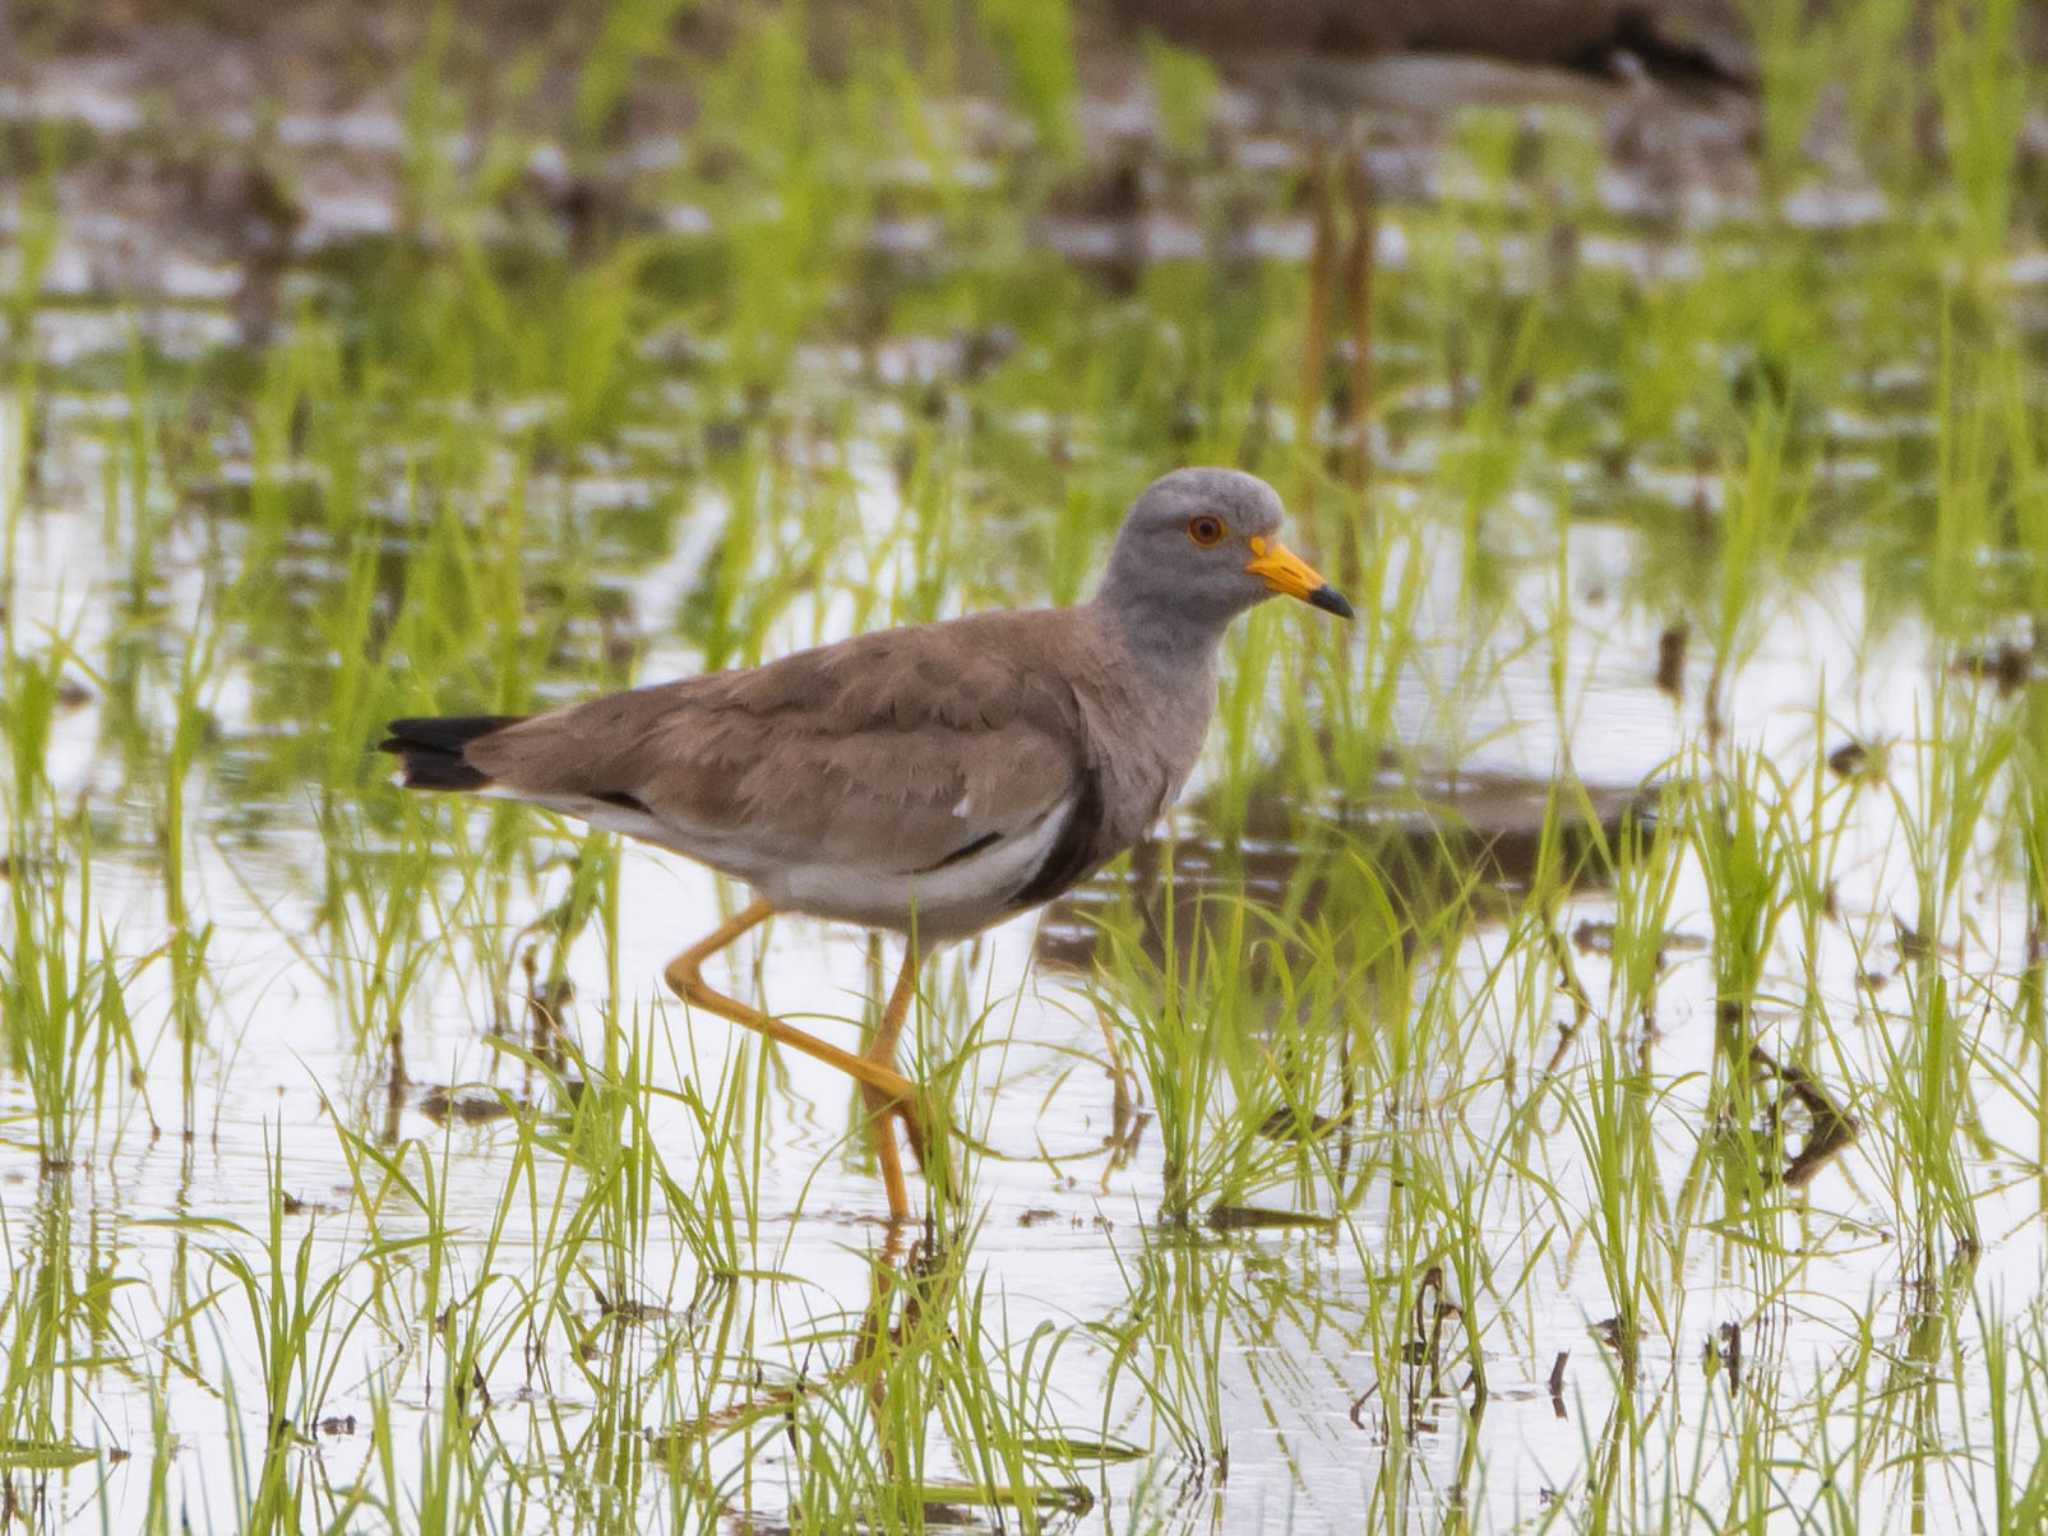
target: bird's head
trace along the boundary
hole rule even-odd
[[[1102,596],[1120,606],[1173,611],[1196,623],[1219,626],[1271,596],[1286,594],[1346,620],[1354,616],[1350,604],[1316,570],[1286,547],[1279,537],[1285,509],[1273,488],[1255,476],[1224,468],[1185,468],[1156,480],[1133,505],[1117,538]]]

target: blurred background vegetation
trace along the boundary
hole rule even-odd
[[[1421,1526],[1765,1529],[1793,1503],[1815,1529],[1977,1504],[1982,1528],[2036,1530],[2048,1495],[2038,1363],[2048,1355],[2038,1214],[2048,1191],[2048,399],[2048,11],[2022,0],[1264,0],[866,0],[449,4],[12,3],[0,7],[0,723],[6,738],[3,1148],[0,1461],[10,1512],[53,1497],[119,1527],[173,1528],[172,1469],[246,1528],[483,1523],[625,1529],[802,1508],[819,1527],[916,1528],[941,1496],[904,1472],[929,1440],[951,1496],[1004,1509],[1030,1479],[1109,1492],[1135,1529],[1296,1497],[1334,1528]],[[919,1047],[964,1123],[1042,1156],[972,1156],[919,1264],[875,1261],[873,1312],[820,1310],[815,1275],[869,1282],[851,1104],[648,1008],[678,922],[731,893],[515,808],[463,812],[386,791],[372,744],[391,715],[535,705],[971,608],[1079,598],[1129,497],[1158,471],[1204,460],[1264,473],[1362,616],[1349,637],[1262,612],[1233,639],[1214,747],[1180,827],[1058,908],[1033,937],[1050,1002],[1000,935],[940,968]],[[747,984],[841,1022],[857,1019],[875,950],[798,924]],[[305,1437],[363,1446],[358,1481],[332,1479]],[[101,1433],[149,1452],[84,1491]],[[981,1301],[985,1261],[1002,1263],[1020,1323]],[[1101,1058],[1100,1017],[1142,1079]]]

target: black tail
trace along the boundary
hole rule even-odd
[[[394,720],[388,726],[390,735],[378,745],[378,750],[401,756],[405,788],[455,791],[483,789],[491,783],[489,776],[465,760],[465,748],[469,743],[526,718],[517,716],[479,716],[471,717],[423,717]]]

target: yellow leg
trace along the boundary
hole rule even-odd
[[[1097,1016],[1108,1057],[1108,1071],[1113,1084],[1112,1125],[1103,1143],[1109,1154],[1104,1162],[1101,1188],[1107,1195],[1112,1177],[1129,1164],[1137,1149],[1141,1129],[1138,1099],[1133,1090],[1135,1076],[1125,1063],[1116,1038],[1112,1016],[1108,1009],[1098,1005]]]
[[[702,962],[771,916],[774,909],[765,901],[757,900],[698,943],[677,956],[665,970],[665,982],[685,1002],[737,1023],[849,1074],[868,1089],[874,1089],[891,1101],[907,1105],[913,1102],[913,1085],[886,1064],[854,1055],[766,1013],[713,990],[701,977]]]
[[[891,1094],[862,1082],[863,1099],[870,1115],[870,1132],[889,1201],[892,1221],[901,1222],[910,1219],[911,1211],[892,1120],[901,1118],[919,1165],[923,1166],[925,1150],[922,1128],[913,1100],[906,1094]],[[916,991],[918,958],[914,942],[907,947],[904,962],[874,1036],[862,1058],[867,1064],[894,1074],[895,1050]]]

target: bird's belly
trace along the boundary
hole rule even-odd
[[[982,851],[931,870],[896,872],[821,860],[783,862],[756,870],[736,871],[777,909],[907,933],[932,941],[965,937],[1013,913],[1012,901],[1051,852],[1067,815],[1063,807],[1021,832],[998,840]]]
[[[1072,807],[1059,805],[1035,823],[971,855],[927,870],[897,871],[823,859],[788,858],[764,852],[747,836],[706,827],[681,827],[641,811],[586,798],[507,795],[685,855],[748,884],[776,909],[905,933],[916,932],[922,940],[940,941],[968,936],[1012,914],[1012,900],[1051,854]]]

